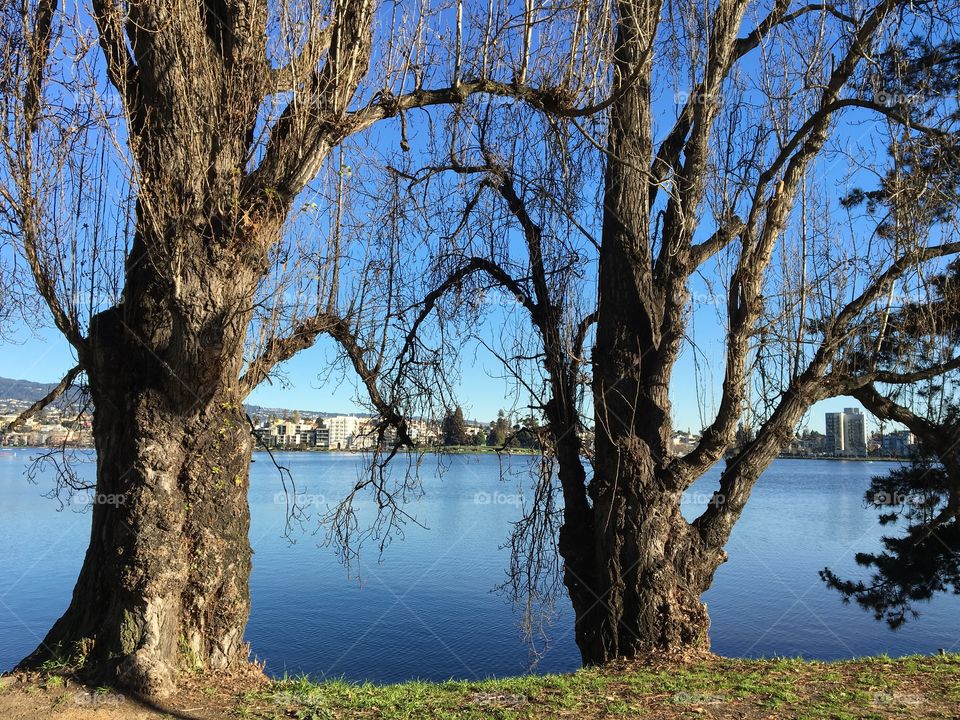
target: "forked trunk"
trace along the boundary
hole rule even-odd
[[[625,467],[622,461],[614,481],[594,481],[593,536],[589,540],[591,568],[583,567],[579,573],[567,558],[567,574],[589,579],[573,598],[576,618],[576,638],[584,664],[596,665],[620,658],[639,659],[663,658],[680,659],[701,655],[709,651],[709,617],[700,597],[711,583],[713,574],[723,555],[706,551],[699,534],[680,514],[679,494],[660,489],[652,472],[641,476],[641,466]],[[607,465],[597,456],[597,469]]]
[[[670,263],[673,273],[682,278],[687,255],[675,254],[666,259],[656,258],[650,245],[650,167],[652,142],[648,44],[659,19],[658,5],[621,3],[617,42],[618,73],[631,81],[615,92],[608,139],[612,159],[606,166],[595,344],[593,351],[594,455],[592,479],[589,486],[589,524],[568,516],[566,534],[577,539],[560,545],[565,564],[565,577],[576,615],[576,638],[585,664],[599,664],[618,658],[700,655],[709,649],[709,618],[700,597],[709,585],[720,556],[706,551],[698,532],[680,514],[680,483],[671,474],[670,439],[671,433],[670,378],[684,335],[685,283],[668,286],[654,275]]]

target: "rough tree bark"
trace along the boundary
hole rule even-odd
[[[750,190],[745,221],[728,209],[711,238],[694,243],[706,186],[711,143],[726,76],[739,58],[754,49],[771,30],[810,11],[812,5],[788,14],[789,3],[774,3],[768,16],[750,32],[739,35],[746,4],[722,1],[713,9],[705,36],[706,58],[701,76],[674,128],[656,150],[651,137],[650,59],[659,15],[649,5],[619,4],[615,78],[640,77],[624,88],[614,82],[599,264],[597,325],[592,384],[595,419],[594,476],[590,486],[594,602],[585,613],[577,610],[578,641],[585,663],[601,663],[617,657],[694,656],[709,649],[709,617],[700,599],[726,555],[724,548],[758,478],[789,441],[804,413],[818,400],[844,392],[844,378],[828,376],[851,322],[903,273],[920,262],[956,252],[956,244],[904,253],[864,286],[864,290],[826,322],[820,346],[805,367],[797,369],[753,441],[731,459],[705,512],[691,523],[680,512],[681,494],[731,448],[750,382],[749,361],[758,323],[764,315],[764,281],[775,247],[787,227],[806,169],[824,146],[844,90],[899,2],[879,2],[850,24],[846,49],[828,66],[822,91],[809,115],[799,117],[797,133],[783,141]],[[710,257],[735,242],[739,245],[727,293],[726,365],[717,414],[692,452],[680,458],[671,453],[670,381],[686,335],[690,277]],[[668,178],[670,190],[654,230],[651,226],[657,192]]]
[[[139,189],[132,248],[127,256],[121,303],[92,317],[85,337],[49,287],[39,281],[50,273],[36,249],[43,241],[33,223],[25,222],[25,246],[40,288],[62,330],[75,347],[93,398],[97,477],[90,543],[70,606],[38,648],[19,667],[36,667],[54,655],[68,659],[91,675],[147,694],[168,694],[182,669],[232,669],[248,660],[242,637],[249,612],[250,549],[247,492],[251,443],[242,403],[248,389],[241,386],[245,342],[257,287],[293,196],[303,186],[292,176],[304,168],[286,166],[260,183],[249,182],[246,165],[260,101],[273,86],[265,55],[266,7],[238,0],[201,11],[166,3],[137,3],[128,9],[104,0],[93,5],[109,77],[124,103]],[[317,101],[331,121],[343,115],[369,58],[369,4],[341,4],[335,21],[342,34],[329,44],[325,71],[334,77]],[[315,164],[344,133],[327,129],[300,161]],[[286,142],[307,124],[290,111],[284,133],[275,133],[275,145]],[[27,145],[38,114],[37,93],[25,100]],[[265,156],[280,165],[288,154],[274,147]],[[21,177],[23,196],[30,197],[29,172]],[[28,83],[38,88],[41,60]],[[46,56],[43,39],[31,56]],[[340,63],[357,64],[342,73]]]
[[[176,296],[171,295],[171,283],[142,255],[145,245],[139,240],[129,262],[124,303],[94,317],[81,356],[94,406],[93,431],[97,456],[97,481],[90,542],[70,606],[37,649],[20,667],[34,667],[55,655],[70,659],[98,675],[148,694],[168,693],[181,670],[200,668],[229,669],[247,662],[243,634],[248,616],[251,555],[247,496],[251,441],[238,380],[243,359],[242,348],[259,268],[237,262],[232,241],[195,235],[179,237],[183,247],[205,248],[198,261],[186,262],[175,276]]]
[[[281,197],[267,210],[259,196],[243,197],[240,186],[261,94],[266,88],[262,33],[266,20],[265,8],[240,2],[199,13],[161,3],[137,3],[129,11],[104,0],[93,5],[110,79],[123,100],[140,187],[132,246],[126,260],[122,302],[92,317],[85,338],[75,324],[66,333],[86,374],[94,407],[93,433],[97,452],[97,482],[90,543],[69,608],[21,668],[37,667],[52,656],[63,656],[92,676],[148,694],[167,694],[184,668],[232,669],[248,660],[242,637],[249,612],[250,545],[247,488],[251,443],[243,412],[239,382],[253,297],[271,244],[276,240],[286,204]],[[66,317],[52,291],[46,294],[56,317]],[[46,270],[34,252],[34,273],[41,278]],[[43,242],[27,233],[27,245]]]
[[[717,103],[699,98],[683,134],[691,133],[664,217],[662,247],[670,249],[656,258],[649,242],[651,214],[650,173],[653,157],[651,80],[652,46],[660,17],[658,3],[640,5],[628,2],[618,4],[618,38],[615,54],[616,73],[622,85],[614,84],[604,199],[598,290],[598,313],[592,377],[595,414],[594,478],[588,490],[592,508],[593,602],[587,613],[577,613],[578,642],[585,663],[601,663],[614,658],[696,654],[709,649],[708,614],[699,597],[709,586],[722,549],[709,548],[681,514],[679,499],[684,488],[672,462],[670,447],[671,426],[670,379],[684,334],[687,279],[694,266],[689,238],[695,226],[691,211],[702,199],[707,141]],[[707,100],[716,91],[729,63],[745,6],[741,3],[720,3],[712,18],[710,41],[711,61],[700,90]]]

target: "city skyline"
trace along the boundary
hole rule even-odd
[[[285,385],[265,383],[254,390],[246,400],[248,404],[270,409],[341,414],[367,414],[369,409],[355,402],[356,388],[353,378],[337,379],[321,384],[315,369],[325,350],[321,347],[302,353],[284,365]],[[0,352],[0,377],[44,383],[56,383],[75,362],[58,334],[49,330],[32,328],[27,335],[0,344],[4,349],[21,348],[21,353]],[[499,410],[522,415],[528,411],[522,404],[513,409],[508,384],[501,379],[489,376],[475,362],[462,369],[463,377],[457,396],[466,416],[471,420],[488,421],[495,419]],[[678,396],[674,402],[674,426],[677,431],[699,432],[702,428],[699,408],[695,407],[690,389],[675,377],[671,388]],[[797,430],[810,429],[826,434],[825,414],[850,408],[863,409],[858,402],[848,397],[840,396],[817,402]],[[865,416],[868,433],[880,429],[880,423],[867,412]],[[886,423],[887,428],[900,427],[893,423]]]
[[[357,386],[353,377],[339,378],[334,374],[328,382],[320,383],[318,368],[326,367],[328,343],[322,339],[316,346],[300,353],[281,367],[285,382],[263,383],[246,398],[245,403],[270,408],[344,414],[366,413],[370,410],[355,401]],[[75,363],[67,343],[58,332],[46,327],[28,327],[22,323],[10,328],[0,345],[6,352],[0,353],[0,377],[56,384]],[[493,420],[500,409],[517,414],[529,412],[522,403],[513,409],[512,389],[506,381],[495,376],[496,359],[483,357],[480,352],[464,361],[460,369],[461,379],[458,389],[458,401],[470,419]],[[674,399],[674,426],[676,430],[699,432],[703,426],[702,418],[710,416],[697,400],[695,387],[683,379],[692,368],[678,368],[670,388]],[[850,407],[862,409],[860,403],[849,397],[839,396],[815,403],[797,431],[805,428],[825,433],[824,414]],[[868,431],[879,430],[879,423],[867,412]]]

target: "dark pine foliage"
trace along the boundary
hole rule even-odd
[[[467,432],[465,418],[461,407],[457,406],[455,410],[447,414],[442,421],[442,438],[444,446],[457,446],[466,445],[471,442]]]
[[[844,602],[855,602],[894,629],[901,627],[908,619],[917,617],[916,603],[930,600],[935,594],[949,592],[960,595],[960,520],[952,501],[957,492],[958,478],[950,476],[935,459],[925,456],[884,476],[874,477],[865,497],[867,504],[879,510],[879,523],[902,529],[902,534],[883,537],[883,550],[875,553],[858,553],[855,560],[859,565],[873,571],[869,581],[843,579],[827,567],[820,572],[821,579],[842,595]]]
[[[894,629],[918,615],[917,604],[944,592],[960,594],[960,407],[951,402],[954,381],[946,377],[915,389],[915,396],[930,406],[945,405],[949,408],[937,418],[905,416],[917,420],[910,428],[916,434],[920,453],[914,461],[885,475],[873,478],[865,499],[877,511],[880,524],[897,531],[883,538],[881,551],[857,553],[855,562],[872,572],[868,581],[843,579],[827,567],[819,573],[826,585],[838,591],[845,602],[855,602]],[[960,43],[917,39],[905,45],[894,47],[882,55],[862,94],[909,119],[914,126],[890,146],[891,167],[874,190],[854,190],[840,202],[849,209],[860,205],[877,218],[877,233],[915,245],[936,232],[937,225],[954,220],[960,201],[960,145],[956,134],[925,131],[929,125],[952,127],[960,118],[957,93],[960,86]],[[932,294],[922,302],[905,303],[889,313],[882,312],[862,325],[862,352],[851,352],[845,360],[855,372],[874,362],[894,366],[910,358],[926,358],[945,347],[955,350],[960,344],[960,265],[955,260],[931,280]]]

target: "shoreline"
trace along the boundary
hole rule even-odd
[[[538,455],[539,451],[520,448],[511,448],[503,449],[486,446],[428,446],[430,447],[405,448],[398,450],[398,454],[411,454],[415,453],[445,455],[489,454],[510,455]],[[257,446],[252,451],[253,455],[283,452],[300,453],[336,453],[356,455],[361,455],[371,452],[371,448],[327,448],[290,446],[292,447],[269,447]],[[12,445],[8,446],[0,446],[0,457],[19,451],[46,451],[59,450],[60,446],[43,446]],[[91,445],[69,445],[66,451],[81,450],[95,451],[95,447]]]
[[[520,448],[512,448],[502,449],[485,446],[427,446],[429,447],[403,448],[398,450],[398,454],[407,454],[464,455],[472,454],[527,455],[537,455],[540,451]],[[370,448],[339,448],[287,447],[270,447],[269,452],[340,453],[344,454],[361,455],[371,452]],[[254,449],[254,453],[267,453],[267,449],[261,446]]]
[[[836,461],[865,462],[878,462],[899,463],[910,462],[914,458],[906,457],[876,456],[865,456],[867,457],[853,456],[848,457],[842,456],[808,456],[786,455],[778,455],[776,459],[793,460],[813,460]]]
[[[410,454],[414,453],[442,455],[485,455],[490,454],[520,456],[535,456],[539,454],[538,450],[519,448],[500,449],[487,446],[432,446],[412,449],[406,448],[399,450],[397,454]],[[910,457],[882,456],[848,456],[778,455],[776,459],[783,460],[815,460],[845,462],[865,462],[908,463],[915,459]],[[303,447],[270,447],[269,452],[314,453],[339,453],[357,455],[369,453],[371,449],[346,449]],[[50,446],[14,446],[0,446],[0,456],[18,451],[48,451],[58,449]],[[95,450],[93,445],[70,445],[66,450]],[[267,454],[268,450],[260,446],[253,449],[253,454]]]

